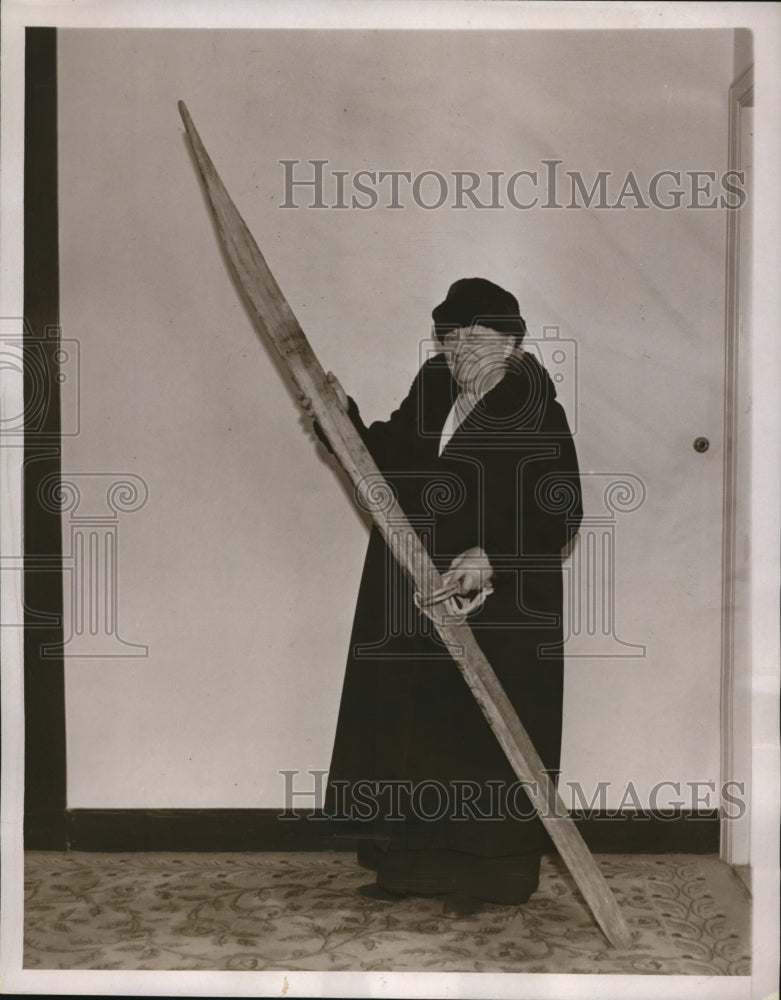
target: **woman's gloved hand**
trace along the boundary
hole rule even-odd
[[[349,404],[348,396],[334,373],[329,371],[326,376],[328,381],[333,388],[342,407],[345,412],[348,410]],[[316,420],[312,403],[311,398],[301,393],[299,395],[299,401],[306,414],[313,420]]]
[[[299,402],[305,414],[313,423],[313,429],[316,435],[325,446],[329,452],[334,453],[325,433],[317,420],[315,415],[311,398],[302,393],[299,393]],[[333,373],[329,371],[326,376],[329,382],[332,386],[336,394],[340,404],[345,412],[349,411],[349,399],[338,379]]]
[[[457,593],[462,596],[485,590],[491,591],[491,580],[493,576],[493,569],[486,553],[479,545],[467,550],[454,558],[449,568],[442,576],[444,586],[458,585]]]
[[[414,595],[414,601],[418,608],[430,618],[436,622],[432,609],[439,605],[446,615],[457,621],[463,621],[473,611],[482,606],[488,596],[493,593],[492,579],[493,569],[485,551],[479,546],[468,549],[453,559],[450,567],[442,576],[442,587],[424,597],[417,590]]]

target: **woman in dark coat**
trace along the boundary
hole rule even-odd
[[[467,597],[485,583],[484,601],[467,619],[546,766],[555,771],[559,766],[562,702],[562,549],[576,533],[582,512],[577,461],[567,421],[547,371],[519,346],[526,328],[514,297],[489,281],[474,278],[456,282],[432,315],[443,352],[424,362],[405,400],[387,421],[365,426],[352,399],[347,409],[379,467],[446,581]],[[447,894],[445,912],[473,912],[476,899],[511,904],[523,903],[537,886],[541,853],[551,845],[480,709],[425,613],[419,610],[412,587],[375,526],[371,534],[354,621],[329,778],[326,813],[348,819],[360,838],[359,861],[377,871],[377,885],[363,888],[366,895],[390,899],[399,894]]]

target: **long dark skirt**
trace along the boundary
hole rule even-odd
[[[395,579],[395,606],[405,613],[391,622],[387,616],[389,579],[384,544],[378,536],[371,542],[357,607],[326,800],[326,812],[345,821],[345,836],[361,838],[360,861],[377,870],[379,885],[392,891],[425,894],[456,891],[499,902],[522,902],[537,885],[540,854],[551,849],[549,838],[469,688],[428,621],[421,617],[403,580]],[[559,765],[563,669],[561,654],[561,566],[505,577],[481,611],[469,617],[474,633],[545,764],[554,774]]]

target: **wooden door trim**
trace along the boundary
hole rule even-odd
[[[742,523],[738,508],[738,448],[745,443],[748,429],[741,417],[738,397],[740,364],[746,360],[746,344],[740,333],[740,248],[741,210],[727,211],[726,254],[724,448],[724,508],[722,548],[721,719],[721,787],[735,779],[745,777],[736,770],[736,757],[740,743],[751,734],[736,705],[735,637],[739,611],[736,603],[738,558],[737,547]],[[744,109],[753,107],[754,89],[754,69],[753,65],[734,81],[729,91],[728,169],[740,171],[743,164],[741,133],[741,114]],[[735,863],[734,828],[729,818],[721,816],[720,854],[723,860]]]

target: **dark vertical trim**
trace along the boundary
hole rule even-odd
[[[58,257],[56,28],[27,28],[26,33],[25,72],[24,249],[24,391],[25,425],[24,464],[24,570],[25,847],[59,849],[67,846],[66,813],[64,673],[62,656],[44,656],[44,648],[63,643],[62,548],[60,517],[55,504],[42,504],[42,484],[59,481],[61,463],[59,383],[56,378],[59,340],[59,262]]]

